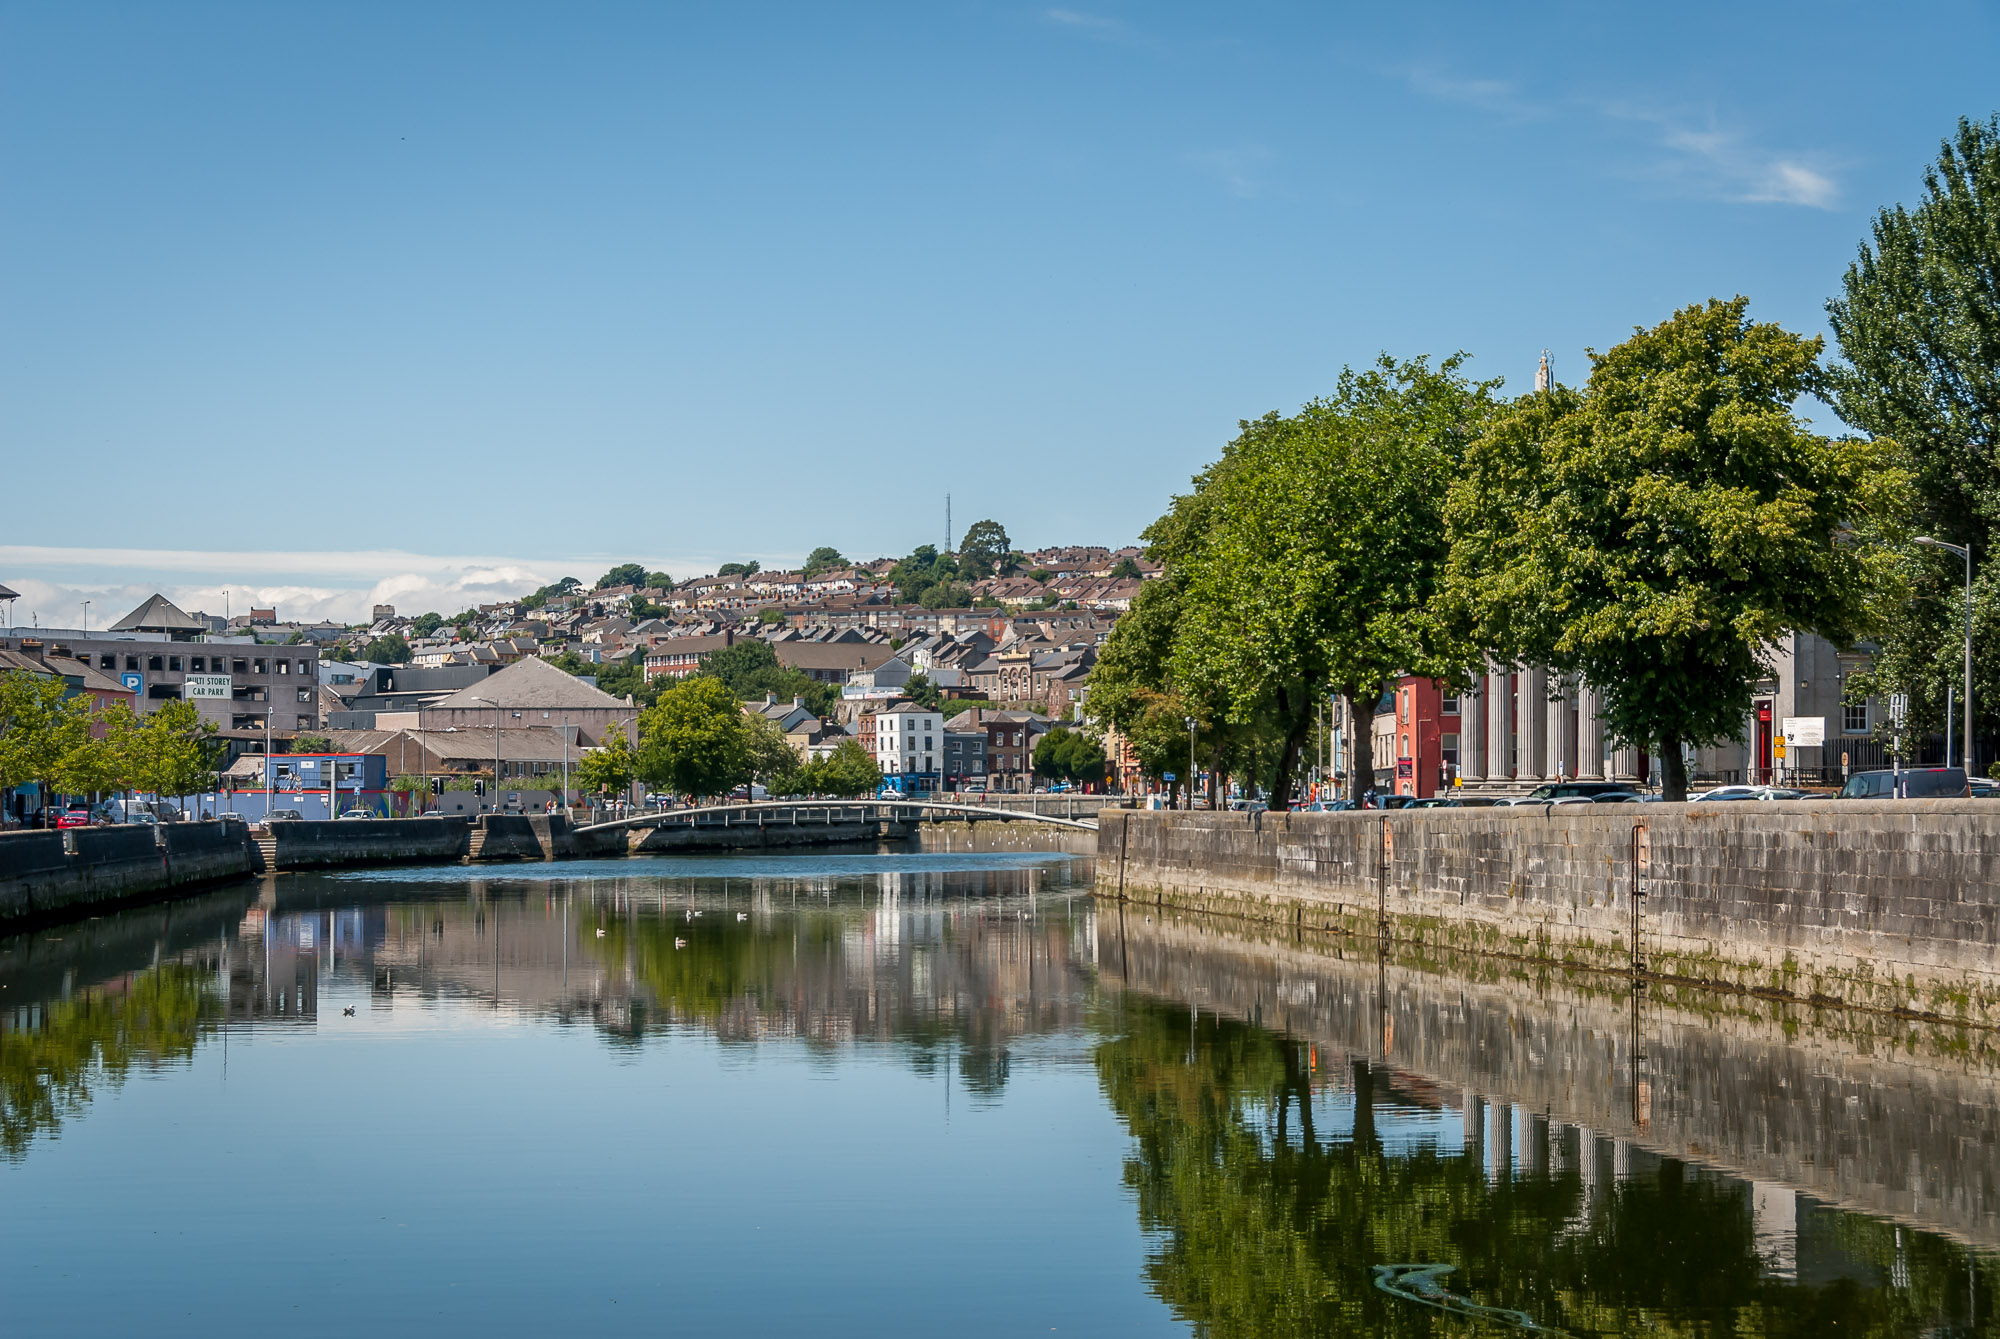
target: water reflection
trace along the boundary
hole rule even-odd
[[[868,1316],[873,1259],[846,1234],[886,1212],[930,1222],[939,1178],[958,1178],[954,1196],[996,1194],[1087,1140],[1102,1182],[1067,1174],[998,1216],[958,1220],[949,1259],[1008,1258],[1006,1290],[1060,1277],[1131,1322],[1155,1312],[1200,1335],[1449,1335],[1541,1328],[1566,1334],[1990,1335],[2000,1214],[2000,1057],[1991,1037],[1704,999],[1634,1001],[1591,981],[1527,977],[1505,963],[1384,962],[1344,946],[1092,905],[1086,867],[1047,859],[893,856],[630,862],[288,878],[0,943],[0,1148],[19,1175],[57,1138],[90,1128],[93,1104],[141,1072],[184,1087],[231,1036],[266,1047],[246,1079],[212,1083],[181,1137],[221,1157],[240,1109],[287,1113],[258,1127],[260,1157],[310,1159],[316,1144],[367,1148],[452,1203],[459,1146],[490,1139],[531,1217],[592,1216],[631,1179],[643,1206],[616,1239],[642,1251],[670,1198],[690,1252],[716,1248],[694,1229],[745,1199],[829,1214],[802,1237],[851,1316]],[[780,1103],[710,1191],[673,1152],[729,1141],[753,1073],[782,1065],[844,1084],[845,1143],[826,1136],[810,1110]],[[911,1076],[937,1076],[979,1115],[982,1143],[955,1146],[909,1110]],[[155,1230],[149,1181],[73,1191],[77,1217]],[[1120,1271],[1076,1277],[1054,1221],[1131,1237]],[[580,1201],[566,1124],[578,1116],[624,1171]],[[552,1278],[624,1258],[603,1238],[587,1251],[556,1231],[534,1246]],[[893,1126],[900,1144],[878,1165],[861,1210],[839,1178],[870,1131]],[[282,1179],[223,1194],[232,1222],[289,1211]],[[509,1244],[475,1207],[437,1230],[480,1258]],[[519,1107],[518,1074],[561,1065],[567,1107]],[[407,1258],[372,1204],[351,1221],[381,1271]],[[311,1078],[331,1075],[357,1099],[327,1114],[289,1110]],[[698,1329],[743,1329],[743,1315],[721,1303],[680,1317]],[[465,1087],[435,1086],[396,1068],[468,1064]],[[415,1126],[367,1086],[425,1092]],[[638,1136],[671,1107],[682,1121],[670,1146]],[[166,1097],[121,1104],[143,1138]],[[756,1169],[782,1151],[799,1155],[769,1182]],[[1068,1102],[1060,1148],[1050,1113]]]

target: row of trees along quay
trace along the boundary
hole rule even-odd
[[[771,796],[873,796],[883,781],[877,765],[856,740],[843,741],[825,756],[802,760],[773,722],[744,713],[736,694],[720,678],[704,673],[670,685],[637,717],[636,746],[620,729],[608,732],[604,746],[586,753],[577,769],[579,784],[587,791],[620,796],[636,779],[661,792],[700,798],[721,796],[754,782],[766,786]]]
[[[1984,562],[2000,518],[2000,120],[1961,122],[1926,175],[1920,204],[1882,210],[1827,308],[1838,349],[1751,317],[1745,297],[1696,303],[1591,359],[1584,386],[1549,385],[1513,399],[1468,374],[1467,357],[1392,359],[1342,373],[1330,396],[1249,422],[1143,537],[1165,570],[1115,626],[1090,680],[1092,712],[1124,735],[1152,776],[1186,769],[1191,744],[1212,775],[1266,783],[1275,809],[1289,808],[1320,703],[1335,693],[1362,724],[1393,677],[1413,673],[1466,689],[1484,664],[1540,664],[1593,685],[1608,737],[1660,757],[1664,798],[1686,797],[1684,748],[1736,739],[1779,634],[1809,631],[1845,649],[1867,644],[1873,668],[1847,680],[1849,700],[1903,691],[1911,701],[1908,729],[1940,731],[1972,638],[1975,709],[1985,721],[2000,689],[2000,586]],[[1372,738],[1364,723],[1354,730],[1350,789],[1357,800],[1373,781]],[[1799,410],[1814,397],[1833,408],[1852,432],[1823,436]],[[1974,568],[1968,621],[1962,560],[1933,541],[1969,550]]]
[[[127,792],[180,797],[213,791],[225,748],[191,702],[169,701],[141,717],[122,702],[100,711],[86,694],[71,694],[60,676],[0,673],[0,788],[38,787],[51,794],[72,796]]]

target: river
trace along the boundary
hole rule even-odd
[[[2000,1063],[1989,1035],[1731,999],[1633,996],[1619,982],[1528,974],[1496,962],[1384,961],[1358,947],[1093,903],[1088,860],[1055,854],[886,851],[375,870],[250,881],[196,898],[0,940],[0,1238],[7,1334],[962,1335],[1995,1335],[2000,1279]]]

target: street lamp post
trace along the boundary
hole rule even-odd
[[[494,760],[495,764],[494,789],[491,799],[493,813],[499,813],[501,759],[500,754],[500,706],[496,701],[472,694],[470,700],[486,703],[494,710]]]
[[[1963,699],[1964,703],[1964,739],[1961,762],[1969,774],[1974,765],[1974,730],[1972,677],[1973,671],[1973,570],[1971,548],[1924,536],[1915,540],[1916,545],[1944,549],[1962,557],[1965,569],[1964,665]],[[1947,764],[1950,743],[1947,737]]]
[[[1186,721],[1189,733],[1189,762],[1187,784],[1188,809],[1191,813],[1194,806],[1193,789],[1196,778],[1196,757],[1195,750],[1196,720],[1190,716]]]

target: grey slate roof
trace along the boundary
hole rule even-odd
[[[492,702],[506,709],[599,709],[624,707],[625,703],[537,657],[527,657],[495,672],[477,684],[452,694],[433,705],[436,710],[486,710]]]
[[[190,616],[160,594],[155,593],[133,611],[113,625],[109,631],[206,631],[205,625]]]

